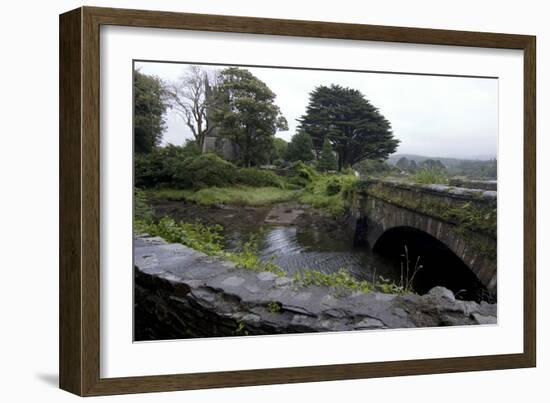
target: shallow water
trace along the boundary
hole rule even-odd
[[[314,270],[326,273],[332,273],[342,269],[349,271],[359,280],[373,280],[374,276],[397,281],[395,269],[391,263],[382,257],[375,254],[367,247],[355,247],[350,237],[328,231],[324,228],[318,228],[314,226],[305,227],[298,225],[254,225],[246,226],[241,223],[237,228],[225,227],[226,249],[238,251],[243,243],[253,238],[258,246],[258,254],[265,261],[271,261],[284,269],[287,273],[292,274],[305,269]]]
[[[244,242],[254,239],[258,246],[258,252],[261,258],[266,261],[270,260],[291,275],[303,269],[317,270],[326,273],[336,272],[341,269],[346,269],[359,280],[373,280],[374,276],[399,282],[399,274],[388,260],[375,254],[367,247],[354,247],[352,238],[340,223],[329,217],[321,216],[316,212],[306,209],[294,223],[283,225],[270,222],[272,219],[273,209],[269,207],[206,207],[178,202],[158,202],[155,206],[156,216],[168,215],[176,219],[188,222],[199,221],[209,225],[218,224],[224,226],[225,248],[238,252]],[[286,211],[299,208],[289,204],[288,209],[280,209]]]
[[[428,292],[434,286],[441,285],[451,289],[459,298],[470,300],[492,299],[496,297],[486,295],[484,288],[470,271],[446,255],[441,255],[441,248],[427,244],[420,239],[397,239],[391,242],[391,248],[383,254],[373,252],[368,246],[355,246],[351,235],[345,223],[307,207],[286,203],[270,207],[242,207],[220,206],[208,207],[169,201],[157,201],[154,206],[156,217],[168,215],[179,221],[190,222],[200,222],[207,225],[222,225],[226,250],[241,251],[243,243],[253,240],[258,247],[257,253],[265,261],[271,261],[279,266],[290,275],[305,269],[314,270],[326,273],[334,273],[342,269],[349,271],[357,280],[386,281],[402,284],[401,269],[403,262],[403,246],[409,245],[409,260],[415,269],[414,262],[421,256],[422,268],[414,278],[413,288],[416,292],[423,293]]]

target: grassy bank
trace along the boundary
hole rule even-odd
[[[292,200],[296,197],[296,191],[288,190],[275,187],[256,187],[234,186],[232,187],[213,187],[202,189],[196,191],[185,189],[170,189],[148,190],[146,195],[152,199],[158,199],[174,201],[183,201],[207,206],[219,204],[242,206],[264,206]]]
[[[208,226],[198,223],[177,222],[171,218],[165,217],[157,222],[135,219],[135,234],[147,233],[153,236],[159,236],[169,242],[182,244],[211,256],[218,256],[233,262],[239,268],[260,272],[266,271],[271,272],[281,277],[286,277],[287,273],[279,266],[270,261],[261,260],[257,252],[257,244],[253,239],[242,244],[239,252],[228,252],[223,247],[222,227],[218,225]],[[294,289],[306,287],[311,285],[333,287],[343,292],[353,292],[357,291],[365,293],[375,291],[384,293],[399,294],[412,292],[408,288],[384,281],[374,283],[369,281],[355,279],[347,270],[343,268],[334,273],[325,273],[305,268],[291,278]]]
[[[349,196],[357,179],[354,175],[330,175],[326,174],[316,176],[306,187],[297,194],[297,201],[325,211],[335,216],[342,215],[346,210],[349,200]]]
[[[347,196],[357,179],[353,175],[317,174],[309,180],[305,186],[297,190],[277,187],[261,187],[241,186],[237,185],[224,187],[210,187],[196,190],[186,189],[150,189],[145,192],[148,199],[155,200],[183,201],[207,206],[221,204],[239,206],[266,206],[282,202],[293,201],[309,205],[314,208],[321,209],[335,216],[343,214],[346,208]]]

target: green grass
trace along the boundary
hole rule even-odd
[[[440,170],[434,169],[421,169],[411,177],[411,180],[416,183],[423,184],[448,184],[448,177],[445,173]]]
[[[165,188],[161,189],[147,189],[146,193],[149,199],[154,199],[174,201],[186,201],[195,191],[188,189],[178,189]]]
[[[207,206],[221,204],[239,206],[267,206],[282,202],[293,201],[309,205],[314,208],[324,210],[335,216],[342,215],[346,210],[348,203],[347,196],[357,179],[354,175],[346,174],[321,174],[301,163],[303,170],[299,171],[305,178],[300,177],[304,183],[300,186],[292,182],[293,178],[279,178],[283,186],[250,186],[238,185],[219,187],[209,187],[198,190],[166,188],[156,189],[150,189],[146,191],[147,198],[151,200],[156,199],[160,200],[181,201]]]
[[[341,215],[345,212],[347,205],[346,194],[353,186],[357,179],[354,175],[343,175],[325,174],[318,176],[304,189],[297,195],[297,200],[302,203],[307,204],[315,208],[324,210],[335,216]]]
[[[148,193],[151,198],[156,199],[161,199],[173,201],[185,201],[207,206],[221,204],[243,206],[264,206],[292,200],[295,197],[296,191],[288,190],[275,187],[257,187],[236,186],[232,187],[213,187],[202,189],[197,191],[172,189],[149,190]]]
[[[208,255],[219,255],[224,252],[222,247],[223,237],[221,233],[223,227],[219,225],[207,226],[200,223],[190,223],[178,222],[168,217],[164,217],[157,222],[138,219],[134,219],[134,230],[137,234],[142,233],[146,233],[153,236],[158,236],[169,242],[176,243],[180,243]]]

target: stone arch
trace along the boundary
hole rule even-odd
[[[370,196],[363,206],[362,216],[358,220],[362,222],[361,226],[366,233],[361,235],[372,248],[384,233],[393,228],[406,227],[421,231],[438,240],[457,256],[475,275],[483,285],[491,292],[496,293],[496,281],[497,275],[496,260],[487,254],[479,245],[488,243],[496,249],[496,241],[479,234],[462,230],[453,223],[441,220],[437,218],[395,205]]]
[[[381,234],[372,246],[373,251],[394,261],[394,267],[400,267],[400,276],[406,279],[414,276],[414,289],[421,293],[425,293],[435,286],[443,286],[451,290],[465,299],[472,300],[479,300],[487,297],[486,288],[470,267],[443,242],[423,230],[407,226],[397,226],[388,229]]]

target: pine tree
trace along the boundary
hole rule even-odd
[[[318,165],[318,170],[324,172],[337,170],[338,166],[337,161],[329,139],[325,137]]]
[[[395,151],[399,143],[393,136],[390,122],[357,90],[336,85],[316,87],[310,94],[310,99],[305,113],[300,120],[300,128],[308,133],[312,138],[313,144],[318,155],[322,149],[324,140],[327,135],[338,156],[338,169],[346,168],[365,159],[383,159]]]

